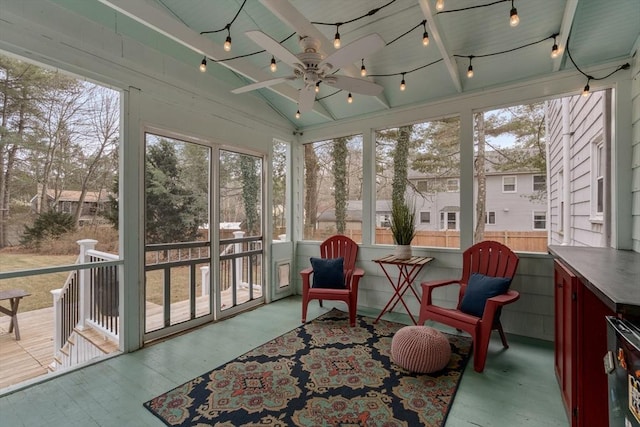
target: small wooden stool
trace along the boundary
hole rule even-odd
[[[17,316],[19,305],[21,298],[31,295],[25,291],[20,289],[12,289],[0,291],[0,301],[9,300],[10,308],[8,309],[4,307],[0,306],[0,312],[7,315],[11,317],[9,328],[9,333],[15,330],[15,336],[16,340],[20,340],[20,337]]]

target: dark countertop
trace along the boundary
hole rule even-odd
[[[561,260],[594,294],[616,313],[627,314],[637,316],[640,312],[640,253],[628,250],[619,250],[607,248],[562,246],[554,245],[548,247],[549,252],[557,259]]]

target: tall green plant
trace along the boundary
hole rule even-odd
[[[398,245],[410,245],[416,233],[415,224],[415,209],[413,205],[405,201],[401,203],[392,204],[390,224],[390,227],[394,241]]]

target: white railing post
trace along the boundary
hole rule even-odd
[[[200,267],[201,273],[201,296],[205,296],[209,294],[209,266],[202,266],[204,267]]]
[[[90,296],[91,270],[87,269],[83,269],[78,272],[79,288],[79,321],[77,326],[81,330],[85,328],[86,320],[90,312]],[[89,239],[84,239],[76,242],[80,247],[79,264],[83,264],[88,261],[87,256],[87,251],[93,250],[98,242],[97,240]]]
[[[53,352],[55,357],[59,349],[62,348],[61,336],[62,320],[60,298],[62,288],[56,289],[50,291],[53,297],[53,312],[54,320],[53,318],[54,330],[53,341],[54,347]]]
[[[240,289],[242,282],[242,274],[243,258],[235,258],[236,268],[236,289]],[[238,254],[242,252],[242,243],[234,243],[234,254]],[[242,238],[246,232],[243,231],[233,231],[234,238]]]

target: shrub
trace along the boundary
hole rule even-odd
[[[40,214],[35,220],[33,226],[31,227],[25,225],[25,230],[21,239],[21,243],[28,247],[37,247],[46,239],[55,238],[75,229],[75,222],[73,216],[67,213],[50,211]]]

